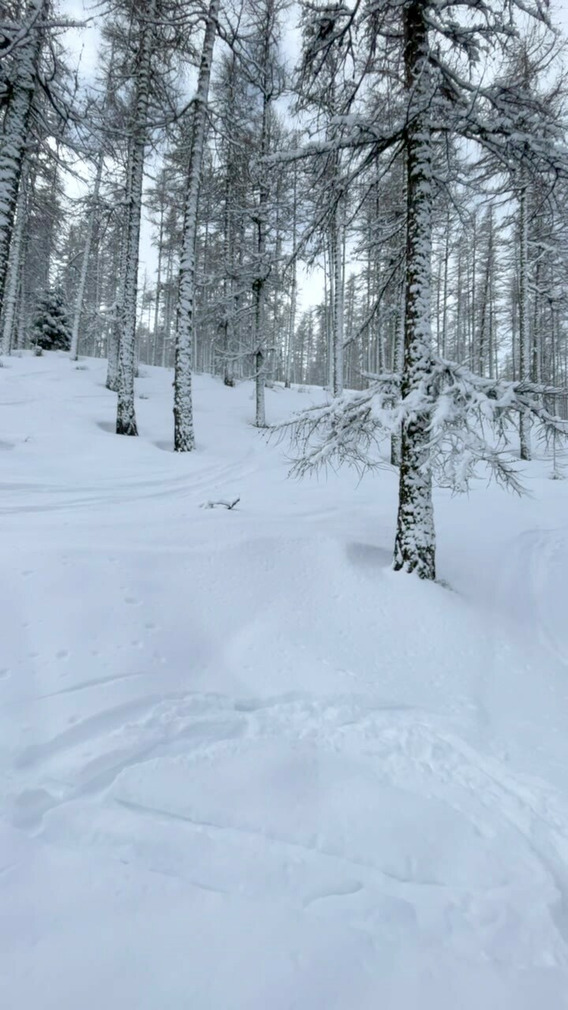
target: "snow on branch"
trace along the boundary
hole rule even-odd
[[[391,428],[390,415],[399,397],[400,380],[397,374],[379,376],[366,391],[355,393],[346,393],[325,404],[314,406],[293,416],[290,420],[274,427],[272,431],[283,437],[290,435],[293,444],[299,451],[299,455],[292,459],[292,476],[298,476],[330,466],[336,467],[345,464],[353,467],[361,474],[367,470],[382,465],[379,450],[380,441]]]
[[[273,429],[283,437],[288,434],[298,453],[292,460],[291,475],[298,476],[329,466],[351,465],[359,473],[387,465],[381,453],[381,443],[386,437],[399,434],[402,428],[420,417],[428,417],[430,463],[435,482],[456,492],[467,491],[481,464],[485,464],[490,477],[505,487],[520,493],[523,489],[511,447],[517,432],[519,418],[524,415],[532,419],[545,443],[557,437],[568,438],[568,422],[552,414],[543,404],[543,400],[567,392],[550,386],[522,381],[514,382],[480,377],[463,366],[432,354],[431,367],[426,377],[404,399],[400,400],[400,378],[395,373],[375,377],[367,390],[344,395],[300,413]]]

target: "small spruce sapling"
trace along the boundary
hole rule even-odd
[[[62,292],[57,289],[51,289],[44,292],[38,300],[31,333],[31,341],[34,348],[44,350],[70,350],[71,328]]]

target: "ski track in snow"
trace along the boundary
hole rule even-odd
[[[555,798],[529,784],[523,784],[458,739],[441,732],[423,713],[392,709],[369,713],[339,700],[326,703],[305,700],[258,702],[248,698],[235,703],[225,697],[190,696],[182,699],[147,698],[105,710],[62,733],[47,744],[22,751],[12,783],[12,816],[15,826],[45,834],[50,844],[69,845],[69,839],[80,850],[92,843],[91,828],[82,833],[66,820],[64,808],[98,794],[108,812],[117,804],[132,816],[131,838],[138,836],[137,818],[171,821],[216,837],[230,849],[235,835],[257,839],[270,858],[285,866],[301,854],[331,861],[340,877],[334,887],[314,892],[312,886],[295,898],[300,907],[307,908],[326,897],[338,899],[364,891],[364,882],[351,882],[355,871],[370,876],[373,885],[389,896],[413,903],[417,887],[448,889],[447,908],[453,907],[455,896],[442,880],[421,879],[420,874],[389,872],[373,861],[360,860],[337,848],[282,837],[246,826],[217,822],[184,813],[114,795],[113,788],[128,770],[139,771],[144,764],[189,756],[188,781],[199,770],[200,762],[228,752],[237,762],[243,743],[286,739],[292,746],[303,740],[323,751],[357,757],[380,769],[376,780],[441,797],[451,794],[453,807],[482,831],[501,821],[519,838],[541,894],[545,895],[561,941],[548,958],[565,965],[568,936],[568,879],[564,868],[568,863],[568,811],[558,808]],[[176,875],[176,870],[148,857],[145,868]],[[125,839],[104,838],[112,854],[120,856]],[[133,741],[122,744],[122,734],[115,731],[126,724]],[[199,887],[228,890],[191,877],[191,882]],[[508,884],[502,882],[495,905],[501,904]],[[16,785],[21,777],[27,778],[27,786]],[[59,794],[53,794],[52,780],[57,782]],[[248,885],[239,880],[238,894]],[[90,758],[80,761],[87,747]],[[60,828],[57,814],[64,814]],[[177,844],[188,844],[183,836]]]
[[[202,402],[232,409],[213,449],[164,462],[159,429],[133,447],[110,437],[99,417],[109,394],[75,396],[81,426],[98,440],[90,478],[76,442],[78,473],[56,459],[57,480],[26,480],[25,452],[42,473],[42,428],[21,440],[42,374],[61,398],[60,380],[77,391],[102,372],[102,364],[66,377],[67,362],[58,358],[40,374],[32,358],[12,363],[19,385],[32,391],[3,404],[18,410],[18,430],[6,432],[15,467],[0,480],[0,512],[10,521],[16,548],[5,547],[7,566],[21,581],[5,603],[26,620],[6,621],[6,657],[0,656],[0,696],[6,730],[0,748],[5,823],[39,849],[93,862],[104,859],[139,875],[154,874],[226,901],[265,902],[303,916],[316,932],[323,922],[365,938],[367,967],[386,943],[403,951],[424,950],[427,961],[441,950],[464,980],[443,1002],[424,991],[424,1007],[487,1006],[518,1010],[509,974],[553,970],[548,1010],[568,1007],[568,796],[551,772],[568,756],[564,678],[568,673],[568,636],[563,627],[568,539],[564,527],[528,528],[522,515],[490,592],[479,582],[493,615],[484,623],[457,594],[423,585],[388,574],[389,539],[368,542],[377,490],[360,491],[351,482],[286,484],[280,448],[261,441],[245,422],[248,402],[203,378]],[[360,1009],[375,1003],[323,1000],[321,978],[277,1007]],[[266,1006],[266,995],[245,996],[245,987],[228,1002],[213,989],[192,1003],[199,1010]],[[199,504],[237,489],[243,496],[239,512],[198,511]],[[496,988],[472,993],[470,966],[494,970]],[[415,1010],[397,993],[398,980],[380,1004],[388,1010]],[[42,621],[32,617],[50,593],[66,593]],[[21,864],[7,855],[0,862],[0,890]],[[167,377],[154,369],[155,401],[168,390]],[[61,986],[48,1007],[77,1005]],[[130,1005],[178,1009],[176,998],[162,1004],[159,987],[153,1002]],[[525,663],[526,707],[513,688]],[[149,427],[155,404],[139,405]],[[532,708],[541,675],[543,705]],[[59,950],[61,977],[65,977],[66,950]],[[67,515],[70,527],[57,525],[57,513]],[[144,915],[143,884],[135,901]],[[269,967],[274,957],[268,947],[261,954]],[[526,1010],[541,1006],[529,993]],[[21,1001],[16,982],[9,998]],[[85,515],[93,528],[85,540]],[[532,738],[543,741],[532,755]]]

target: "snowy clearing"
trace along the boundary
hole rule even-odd
[[[78,370],[61,354],[12,358],[1,371],[0,507],[1,521],[0,779],[3,798],[0,828],[0,1007],[13,1010],[378,1010],[562,1010],[568,1003],[568,483],[549,480],[549,461],[525,465],[529,495],[521,500],[482,483],[467,499],[436,493],[440,575],[450,589],[390,571],[396,504],[396,477],[387,470],[359,481],[349,471],[301,483],[288,481],[285,446],[265,441],[250,424],[254,408],[250,383],[229,390],[210,376],[195,379],[197,451],[180,456],[171,452],[171,372],[145,367],[137,388],[138,440],[113,435],[114,397],[104,387],[105,362],[86,359]],[[323,394],[267,389],[268,419],[283,419]],[[233,509],[202,506],[241,498]]]

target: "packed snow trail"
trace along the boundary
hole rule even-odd
[[[103,388],[104,363],[86,360],[78,370],[62,356],[12,358],[0,372],[2,415],[0,500],[1,524],[0,782],[3,800],[0,828],[0,1005],[7,1008],[143,1010],[293,1010],[535,1010],[568,1008],[568,632],[564,619],[568,569],[567,487],[547,479],[548,463],[531,464],[525,473],[533,496],[520,500],[483,485],[466,500],[437,494],[440,572],[450,589],[390,572],[397,481],[388,471],[358,481],[346,472],[299,484],[286,479],[285,447],[264,440],[252,427],[252,386],[229,389],[207,376],[194,383],[198,450],[184,456],[171,453],[171,372],[146,368],[139,382],[139,439],[117,438],[109,430],[114,398]],[[267,390],[269,417],[282,419],[323,393]],[[242,499],[234,510],[203,508],[209,501]]]

